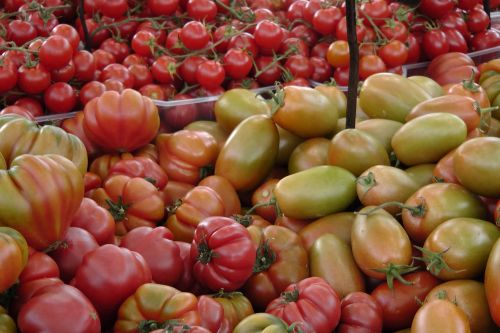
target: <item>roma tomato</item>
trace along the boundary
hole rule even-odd
[[[391,289],[385,281],[375,288],[371,293],[371,295],[379,305],[382,311],[383,325],[385,329],[392,331],[405,328],[411,326],[412,319],[427,295],[432,289],[441,282],[429,272],[423,271],[411,273],[402,276],[409,284],[396,280]]]
[[[418,245],[423,244],[431,232],[440,224],[450,219],[460,217],[468,217],[480,219],[487,219],[487,211],[480,199],[460,185],[449,183],[436,183],[427,185],[421,188],[410,197],[405,203],[406,208],[403,210],[402,217],[404,228],[412,240]]]
[[[22,307],[18,317],[18,322],[19,328],[22,332],[31,333],[46,331],[57,333],[66,332],[68,327],[72,327],[72,331],[80,333],[96,333],[101,332],[101,325],[100,320],[94,307],[87,297],[77,289],[69,285],[59,285],[47,286],[38,290],[28,302]],[[72,311],[59,312],[57,315],[51,311],[55,306],[61,306]]]
[[[160,190],[164,189],[168,181],[168,177],[165,171],[156,162],[151,159],[146,157],[137,156],[129,159],[120,160],[109,169],[108,177],[121,174],[126,176],[143,178],[153,184]]]
[[[134,178],[124,175],[115,175],[107,179],[104,183],[102,188],[94,190],[91,196],[101,206],[109,210],[117,224],[115,233],[118,235],[123,235],[127,232],[137,227],[144,226],[148,226],[152,227],[163,218],[165,208],[161,194],[153,184],[142,178]]]
[[[382,331],[382,309],[375,299],[368,294],[361,292],[352,292],[343,298],[341,302],[341,316],[339,325],[336,331],[339,333],[349,333],[362,332],[364,329],[373,333]]]
[[[83,198],[83,178],[76,167],[70,160],[58,155],[49,154],[41,156],[31,155],[21,155],[12,162],[9,170],[0,170],[0,187],[5,196],[0,205],[0,226],[8,226],[14,228],[21,233],[32,247],[40,250],[44,249],[56,241],[61,240],[70,225],[73,216],[77,210]]]
[[[121,94],[114,91],[106,91],[101,96],[90,101],[85,105],[84,112],[84,128],[85,132],[90,139],[99,146],[109,150],[126,151],[134,150],[143,146],[150,142],[156,135],[159,128],[160,120],[157,109],[151,99],[143,96],[138,92],[130,89],[125,89]]]
[[[159,163],[170,179],[175,181],[179,181],[195,185],[210,172],[210,169],[215,162],[218,152],[218,146],[214,137],[210,133],[191,130],[179,130],[174,133],[168,134],[164,133],[157,136],[156,141],[156,145],[159,152]]]
[[[323,138],[312,138],[302,142],[295,147],[288,158],[288,172],[291,174],[306,170],[312,167],[328,164],[328,150],[330,146],[330,140]]]
[[[182,273],[183,264],[179,248],[173,240],[173,234],[166,227],[158,227],[154,228],[148,227],[140,227],[130,231],[121,240],[120,246],[136,252],[142,255],[149,266],[151,270],[153,281],[166,285],[173,285],[177,284]]]
[[[498,311],[500,302],[500,282],[497,277],[498,277],[498,273],[500,260],[500,240],[497,240],[494,245],[489,255],[487,263],[485,272],[484,285],[490,314],[497,326],[500,325],[500,311]]]
[[[248,280],[243,288],[244,292],[257,310],[264,310],[271,301],[279,296],[282,291],[292,283],[296,283],[309,276],[307,253],[302,244],[300,239],[296,233],[286,228],[279,226],[270,226],[263,228],[251,226],[248,229],[253,240],[257,247],[257,257],[254,266],[254,273]]]
[[[106,244],[87,254],[80,265],[72,282],[73,285],[86,295],[95,307],[101,320],[103,327],[108,327],[113,324],[118,310],[121,304],[130,296],[135,292],[138,287],[152,281],[151,272],[146,262],[142,256],[135,252],[109,244]],[[115,278],[120,275],[119,279]]]
[[[324,234],[330,233],[333,234],[350,246],[351,244],[351,232],[352,226],[355,216],[354,212],[340,212],[342,213],[331,214],[311,222],[298,232],[306,249],[308,252],[316,240]]]
[[[94,238],[99,245],[114,243],[115,223],[113,217],[109,211],[99,205],[93,200],[89,198],[83,198],[80,206],[74,216],[71,222],[71,226],[84,229],[91,233]]]
[[[490,107],[490,103],[486,91],[478,84],[474,82],[475,73],[473,71],[472,76],[469,80],[465,80],[459,83],[450,84],[444,87],[445,94],[450,95],[458,95],[467,96],[472,98],[479,103],[480,107],[485,108]]]
[[[251,275],[256,257],[256,247],[252,240],[248,231],[240,224],[229,218],[223,217],[210,217],[205,219],[196,227],[191,248],[191,258],[194,262],[193,271],[195,277],[199,283],[213,290],[218,290],[222,288],[227,291],[235,290],[241,287]]]
[[[227,178],[237,191],[251,190],[257,187],[260,183],[270,172],[275,162],[277,156],[279,145],[279,137],[277,128],[273,121],[269,116],[263,115],[254,115],[243,120],[232,132],[230,136],[225,143],[217,158],[215,165],[215,174]]]
[[[19,232],[14,229],[6,227],[0,227],[0,260],[2,275],[0,278],[0,293],[6,290],[15,283],[28,261],[28,245],[24,237]]]
[[[426,333],[435,332],[439,330],[443,332],[470,333],[471,331],[469,321],[464,311],[450,301],[437,299],[424,304],[417,312],[412,322],[411,329],[411,333]]]
[[[225,211],[224,203],[216,191],[209,187],[205,186],[196,186],[180,199],[175,201],[173,205],[168,208],[170,215],[165,225],[174,233],[174,239],[178,241],[191,242],[196,228],[201,221],[210,216],[223,216]]]
[[[334,331],[340,320],[340,301],[339,297],[326,281],[317,277],[311,277],[288,286],[279,298],[277,298],[268,305],[266,312],[277,316],[289,324],[296,322],[304,322],[307,326],[305,332],[328,333]]]

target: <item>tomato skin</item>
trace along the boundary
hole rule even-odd
[[[90,101],[85,105],[84,112],[85,115],[83,124],[85,132],[91,141],[104,148],[109,150],[128,151],[136,149],[149,143],[156,135],[159,128],[160,120],[157,109],[151,99],[143,96],[138,92],[130,89],[125,89],[121,94],[113,91],[106,91],[101,96]]]
[[[27,119],[34,121],[35,119],[31,113],[26,109],[15,105],[11,105],[4,108],[0,111],[0,115],[4,115],[11,114],[19,115]],[[4,162],[2,165],[5,164]],[[5,168],[5,166],[2,167]],[[2,158],[3,160],[3,155]]]
[[[57,35],[52,35],[45,40],[42,44],[39,50],[39,54],[40,62],[43,66],[49,70],[54,70],[59,69],[64,67],[71,61],[73,54],[73,50],[69,41],[65,38],[61,36]]]
[[[225,143],[217,158],[215,165],[215,174],[221,176],[226,177],[232,184],[237,191],[251,190],[257,187],[260,183],[270,172],[273,166],[278,153],[279,143],[279,136],[276,126],[270,117],[266,115],[254,115],[247,118],[237,125]],[[259,132],[258,136],[254,135]]]
[[[0,307],[0,328],[2,332],[9,333],[16,333],[17,331],[16,325],[14,320],[10,317],[6,310],[1,306]]]
[[[283,333],[287,332],[287,325],[281,319],[276,316],[266,313],[255,313],[245,318],[234,328],[233,333],[259,332],[266,330],[277,333]]]
[[[38,94],[42,92],[50,86],[50,72],[41,64],[37,64],[35,67],[29,68],[24,65],[18,68],[18,85],[21,90],[29,94]]]
[[[333,289],[322,279],[317,277],[311,277],[290,285],[285,290],[286,293],[272,301],[267,307],[266,312],[277,316],[283,319],[286,323],[291,324],[295,322],[303,322],[308,326],[304,332],[328,333],[332,331],[338,324],[340,320],[340,299]],[[317,312],[322,313],[322,317],[318,315]]]
[[[107,154],[101,155],[93,160],[89,168],[89,171],[96,174],[103,180],[108,178],[109,172],[112,166],[118,162],[118,161],[126,159],[130,159],[135,156],[130,153],[123,153],[121,154]]]
[[[114,243],[114,239],[115,223],[113,218],[109,211],[99,205],[93,200],[89,198],[83,198],[83,199],[79,208],[73,217],[71,222],[71,226],[84,229],[91,233],[94,238],[99,245],[109,244]]]
[[[72,111],[76,105],[77,101],[76,93],[74,89],[68,83],[62,82],[56,82],[47,88],[44,92],[44,103],[48,110],[52,113],[66,113]]]
[[[122,235],[135,228],[142,226],[148,226],[152,227],[164,217],[164,207],[162,195],[155,186],[143,178],[134,178],[124,175],[115,175],[108,178],[104,183],[102,188],[94,190],[91,196],[98,204],[107,209],[112,213],[114,219],[117,224],[115,234]]]
[[[490,315],[487,300],[487,296],[483,283],[475,280],[459,279],[442,283],[434,287],[427,295],[425,302],[429,302],[435,299],[443,299],[452,302],[466,313],[469,321],[471,332],[494,332],[498,330],[493,321]]]
[[[307,254],[297,234],[287,228],[280,226],[272,225],[264,228],[253,226],[247,228],[257,248],[257,259],[260,264],[257,270],[248,280],[243,288],[245,294],[250,300],[255,308],[260,311],[264,310],[271,301],[279,296],[282,291],[292,283],[296,283],[309,276],[309,272]]]
[[[444,332],[469,333],[471,332],[469,321],[465,313],[458,307],[451,302],[446,300],[440,300],[438,299],[424,304],[415,315],[411,327],[411,333],[427,333],[434,332],[438,329]]]
[[[138,177],[143,178],[151,182],[160,190],[161,190],[166,186],[168,179],[166,172],[154,161],[146,157],[137,156],[130,159],[123,160],[119,161],[115,164],[109,169],[108,177],[118,174],[122,174],[131,177]]]
[[[433,59],[440,55],[447,53],[449,50],[450,46],[446,37],[446,34],[440,29],[433,29],[435,30],[430,30],[424,33],[423,40],[422,44],[424,52],[429,59]]]
[[[214,175],[212,175],[201,180],[198,184],[200,186],[206,186],[211,188],[218,193],[224,203],[225,211],[223,216],[230,217],[241,213],[241,203],[238,194],[230,182],[226,178]]]
[[[336,331],[339,333],[352,333],[368,331],[373,332],[373,333],[382,331],[382,309],[375,299],[370,295],[363,292],[352,292],[344,297],[341,302],[341,316],[339,325]]]
[[[0,289],[2,293],[15,283],[28,261],[28,245],[24,237],[19,232],[14,229],[6,227],[0,227],[0,243],[1,269],[3,273],[0,279]]]
[[[222,306],[224,311],[224,317],[228,322],[230,330],[232,331],[236,325],[240,322],[245,318],[254,313],[251,302],[241,293],[237,292],[220,292],[210,296],[214,300]],[[200,296],[200,302],[203,300],[201,299],[209,296],[207,296]]]
[[[135,252],[109,244],[106,244],[87,254],[83,259],[82,263],[78,269],[72,283],[77,288],[84,293],[96,308],[102,323],[103,327],[109,327],[113,323],[118,309],[125,299],[134,293],[139,286],[152,280],[151,272],[146,262],[142,256]],[[114,277],[119,274],[120,280]]]
[[[213,216],[205,219],[196,227],[191,248],[191,259],[194,263],[193,270],[194,275],[198,282],[214,291],[223,288],[228,291],[239,289],[251,275],[256,256],[256,247],[252,240],[248,231],[240,224],[229,218]]]
[[[53,285],[39,289],[27,303],[23,305],[19,314],[18,321],[19,328],[22,332],[31,333],[43,331],[58,332],[65,332],[70,325],[73,332],[90,333],[96,333],[101,332],[101,324],[94,307],[87,297],[77,289],[69,285]],[[56,306],[61,306],[72,309],[68,312],[59,312],[59,315],[54,313],[48,314],[49,309],[53,309]]]
[[[75,227],[69,227],[63,240],[66,244],[59,247],[54,251],[49,253],[55,261],[60,269],[61,279],[67,283],[73,278],[76,271],[81,263],[84,256],[88,253],[99,247],[93,235],[84,229]]]
[[[209,187],[205,186],[196,186],[183,196],[179,203],[174,203],[173,207],[171,206],[174,213],[167,218],[166,226],[171,230],[174,235],[174,239],[178,241],[192,242],[194,233],[197,226],[204,219],[211,216],[223,216],[225,209],[223,201],[216,191]]]
[[[500,313],[498,310],[498,306],[500,303],[500,284],[497,278],[498,274],[500,259],[500,240],[497,240],[494,245],[490,253],[487,263],[485,273],[484,284],[490,313],[496,325],[500,325]]]
[[[4,59],[2,64],[0,66],[0,93],[4,93],[9,91],[16,86],[18,80],[18,76],[17,69],[13,63],[9,60]]]
[[[384,282],[378,286],[371,292],[371,296],[375,299],[382,309],[384,329],[392,331],[402,329],[410,326],[413,318],[420,306],[419,301],[423,302],[428,293],[441,282],[429,272],[424,271],[420,271],[404,275],[404,279],[412,283],[411,285],[406,285],[395,279],[393,289],[389,288],[386,282]]]
[[[422,214],[413,215],[407,209],[403,209],[402,216],[404,228],[414,243],[418,245],[423,244],[431,232],[440,224],[450,219],[458,217],[468,217],[480,219],[487,219],[487,213],[486,209],[479,198],[458,184],[446,183],[435,183],[422,187],[409,198],[404,204],[415,207],[421,205],[425,205],[425,215],[417,216]]]

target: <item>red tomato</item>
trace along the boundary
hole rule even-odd
[[[120,18],[125,14],[128,9],[128,5],[127,0],[96,0],[96,9],[100,11],[104,16],[112,18]]]
[[[14,42],[17,46],[21,46],[37,37],[37,30],[30,22],[21,20],[13,20],[8,23],[6,39]]]
[[[122,83],[125,88],[133,88],[134,84],[134,78],[127,67],[117,63],[112,63],[103,68],[99,78],[100,82],[104,82],[109,79],[113,79],[118,81]]]
[[[73,26],[66,24],[59,24],[53,28],[50,32],[50,35],[56,35],[61,36],[68,40],[74,52],[78,51],[78,47],[80,42],[80,36],[79,36],[77,31]]]
[[[404,43],[398,40],[394,40],[379,48],[378,53],[379,56],[389,68],[399,66],[405,64],[408,58],[408,49]]]
[[[153,55],[152,52],[153,46],[156,41],[156,39],[153,33],[147,30],[138,30],[134,35],[131,41],[131,47],[134,52],[139,55],[145,57],[150,57]]]
[[[199,283],[215,291],[223,288],[226,291],[233,291],[243,286],[247,279],[251,276],[256,256],[256,247],[251,238],[249,233],[245,227],[231,219],[226,217],[216,216],[204,219],[196,228],[191,247],[191,260],[194,262],[193,271],[195,277]]]
[[[288,58],[284,66],[290,73],[295,78],[300,78],[309,79],[312,74],[314,69],[310,61],[307,57],[300,55],[292,55],[288,57]]]
[[[495,47],[500,45],[500,31],[493,29],[489,29],[475,34],[471,42],[472,46],[472,50],[476,51]]]
[[[317,277],[310,277],[288,286],[279,298],[272,301],[267,307],[266,312],[276,316],[284,320],[289,325],[296,322],[300,322],[305,323],[304,332],[329,333],[333,331],[337,326],[340,320],[341,312],[340,300],[338,296],[331,286],[323,279]]]
[[[0,111],[0,115],[14,114],[19,115],[28,119],[33,120],[35,119],[33,115],[26,109],[15,105],[11,105],[4,108]]]
[[[58,25],[58,20],[54,14],[50,13],[46,14],[43,18],[39,12],[32,12],[28,14],[27,21],[31,23],[35,28],[37,32],[38,36],[47,37],[52,29]]]
[[[45,332],[61,333],[66,332],[70,326],[71,331],[77,333],[97,333],[101,332],[101,324],[95,308],[88,298],[77,289],[69,285],[51,285],[41,288],[33,294],[30,300],[25,303],[22,307],[18,317],[18,324],[21,331],[26,333]],[[55,307],[60,307],[72,311],[60,311],[56,312],[52,311]]]
[[[75,73],[74,75],[76,79],[82,82],[87,82],[93,80],[95,75],[96,68],[96,64],[95,59],[93,54],[87,51],[83,50],[79,50],[74,53],[73,61],[75,68]]]
[[[71,226],[84,229],[91,234],[99,245],[114,243],[114,239],[115,223],[113,217],[109,211],[99,205],[93,200],[89,198],[84,198],[78,210],[75,214],[71,222]]]
[[[264,56],[260,56],[255,60],[257,71],[255,75],[258,83],[264,86],[268,85],[272,85],[281,78],[282,71],[279,65],[275,62],[273,57]]]
[[[313,67],[313,72],[311,76],[311,80],[318,82],[324,82],[329,81],[332,75],[332,69],[328,62],[323,58],[317,57],[312,57],[311,56],[310,61]]]
[[[0,93],[5,93],[9,91],[15,87],[17,83],[18,79],[17,68],[12,62],[12,61],[4,58],[3,62],[0,65]]]
[[[115,58],[117,62],[121,63],[125,58],[127,56],[130,54],[130,50],[129,45],[125,43],[115,39],[116,38],[108,38],[102,42],[99,48],[108,52],[112,54]]]
[[[382,309],[376,300],[370,295],[363,292],[352,292],[343,298],[341,302],[341,316],[339,325],[337,328],[336,332],[339,333],[373,332],[382,332],[382,326],[383,322]]]
[[[65,113],[69,112],[73,110],[77,102],[77,98],[76,93],[72,86],[67,83],[63,82],[56,82],[47,88],[44,92],[44,101],[45,105],[49,112],[54,113]]]
[[[201,21],[210,22],[215,20],[217,14],[218,8],[214,1],[208,0],[190,0],[187,2],[186,9],[188,14],[190,18],[197,21]]]
[[[39,101],[36,99],[29,97],[24,97],[19,99],[13,104],[22,107],[26,109],[35,117],[37,117],[43,115],[43,109]]]
[[[387,71],[387,68],[383,60],[379,56],[375,55],[368,55],[361,58],[359,62],[359,76],[361,80],[364,80],[373,74],[379,73]]]
[[[211,60],[207,60],[199,65],[196,72],[196,78],[198,83],[203,87],[207,89],[211,89],[219,87],[223,82],[225,78],[225,71],[223,65],[219,62]]]
[[[196,75],[198,66],[207,60],[205,57],[197,56],[190,56],[185,59],[181,64],[178,69],[179,74],[184,81],[189,84],[196,84],[197,82]]]
[[[151,72],[154,78],[157,82],[166,84],[174,82],[174,76],[176,73],[177,65],[175,59],[169,56],[164,55],[157,58],[153,63],[151,67]]]
[[[139,286],[152,281],[151,271],[143,257],[139,254],[125,248],[121,248],[110,244],[106,244],[89,253],[83,258],[83,262],[78,269],[72,284],[87,296],[97,310],[100,318],[104,327],[108,327],[113,324],[116,313],[119,307],[125,299],[134,293]]]
[[[179,248],[173,240],[173,234],[166,227],[158,227],[154,228],[148,227],[140,227],[132,230],[123,237],[121,241],[120,246],[136,252],[142,255],[147,263],[151,270],[153,280],[157,283],[163,284],[171,286],[177,284],[182,274],[183,268],[183,262],[181,257]]]
[[[424,52],[429,59],[433,59],[442,54],[448,53],[450,46],[445,33],[440,29],[434,29],[428,31],[424,33],[422,42]]]
[[[189,49],[193,50],[197,50],[202,49],[207,46],[210,39],[210,37],[205,26],[201,22],[195,21],[190,21],[183,26],[179,34],[179,38],[183,45]]]
[[[74,64],[72,60],[70,60],[69,64],[66,66],[60,69],[51,71],[51,77],[52,81],[57,82],[69,82],[74,76],[75,72],[75,68]]]
[[[164,188],[167,183],[168,178],[166,172],[154,161],[149,158],[137,156],[130,159],[120,160],[109,169],[108,177],[115,175],[121,174],[126,175],[130,177],[138,177],[143,178],[154,184],[160,190]]]
[[[468,30],[472,33],[477,33],[483,31],[487,29],[489,24],[490,24],[490,19],[488,15],[483,9],[478,8],[474,8],[470,10],[469,10],[467,14],[467,18],[466,21]]]
[[[166,15],[164,16],[172,15],[176,10],[178,6],[179,1],[177,0],[148,0],[147,2],[147,6],[155,16]]]
[[[262,48],[268,49],[275,50],[275,51],[279,49],[284,39],[284,35],[283,31],[279,25],[271,21],[267,20],[263,20],[258,23],[256,27],[253,35],[258,46]]]
[[[451,0],[422,0],[419,6],[419,10],[424,14],[433,19],[436,19],[444,16],[450,12],[454,7],[454,2]]]
[[[328,7],[330,8],[320,9],[315,13],[313,17],[312,22],[314,29],[323,35],[334,35],[336,31],[338,23],[339,23],[342,17],[341,10],[337,7]]]
[[[250,55],[244,50],[231,48],[224,55],[223,59],[223,63],[224,69],[227,75],[233,79],[241,79],[247,76],[250,72],[253,66],[252,59]]]
[[[100,70],[104,69],[108,65],[116,63],[116,59],[115,58],[112,54],[107,51],[100,49],[96,49],[98,50],[93,51],[94,60],[95,64],[95,69]]]
[[[27,67],[23,64],[18,70],[18,87],[23,91],[29,94],[38,94],[42,92],[50,86],[50,80],[51,80],[49,71],[41,64],[39,64],[34,67]]]
[[[39,59],[41,64],[48,69],[51,70],[62,68],[68,65],[72,58],[73,54],[73,49],[69,41],[65,38],[61,36],[57,35],[52,35],[45,40],[41,46],[39,52]]]
[[[101,96],[106,90],[106,86],[102,83],[98,81],[90,81],[83,86],[80,91],[79,94],[80,103],[84,106],[91,100],[94,98]]]

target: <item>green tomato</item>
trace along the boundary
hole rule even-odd
[[[408,77],[408,79],[416,83],[423,89],[432,97],[438,97],[444,95],[444,91],[443,89],[437,82],[430,78],[425,76],[410,76],[412,77]]]
[[[375,137],[378,141],[382,143],[388,154],[392,152],[391,140],[393,136],[399,129],[403,124],[399,122],[391,120],[385,119],[369,119],[360,122],[356,124],[356,129],[360,130]]]
[[[306,170],[314,166],[327,165],[328,151],[330,144],[330,140],[323,138],[312,138],[303,142],[296,147],[291,154],[288,163],[288,170],[290,174]]]

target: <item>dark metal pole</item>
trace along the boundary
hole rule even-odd
[[[487,13],[490,20],[488,27],[488,29],[491,28],[491,15],[490,0],[483,0],[483,6],[486,13]]]
[[[350,56],[349,78],[348,87],[347,105],[346,122],[346,128],[354,128],[355,126],[357,93],[358,87],[358,76],[359,52],[356,31],[356,13],[355,0],[346,0],[346,11],[347,29],[348,41]]]
[[[80,0],[79,2],[78,15],[82,28],[84,35],[84,46],[87,51],[91,51],[91,40],[89,35],[88,26],[87,28],[84,12],[84,0]]]

